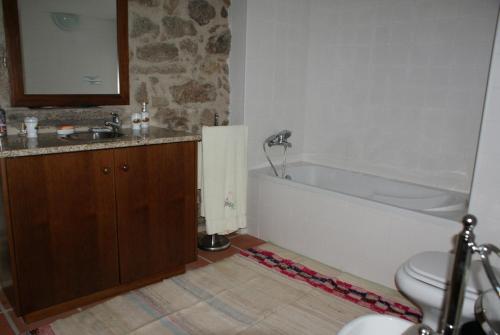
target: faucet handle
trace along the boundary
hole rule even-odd
[[[114,112],[111,113],[112,121],[118,123],[120,122],[119,115],[118,113]]]

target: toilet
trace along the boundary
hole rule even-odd
[[[441,252],[429,251],[417,254],[401,265],[396,274],[396,284],[399,290],[422,310],[423,314],[423,323],[436,330],[442,316],[444,299],[449,275],[453,266],[453,254]],[[474,305],[480,293],[492,287],[486,276],[479,260],[474,260],[471,264],[464,300],[461,324],[474,320]],[[496,273],[500,273],[497,269]]]

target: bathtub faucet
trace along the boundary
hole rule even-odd
[[[287,149],[292,147],[292,144],[287,140],[292,134],[290,130],[283,130],[275,134],[270,136],[264,140],[263,145],[263,150],[266,157],[274,173],[277,177],[286,178],[286,153]],[[266,144],[267,147],[278,146],[283,146],[283,157],[281,177],[277,170],[270,158],[268,154],[266,148]]]
[[[289,148],[292,147],[292,144],[288,142],[288,138],[292,135],[290,130],[283,130],[278,133],[270,136],[263,142],[266,144],[270,147],[277,145],[287,147]]]

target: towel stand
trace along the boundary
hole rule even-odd
[[[226,249],[230,247],[231,244],[229,239],[226,236],[217,234],[208,235],[208,234],[201,237],[198,241],[198,247],[203,250],[210,251],[221,251]]]
[[[203,250],[208,251],[221,251],[229,248],[231,244],[229,239],[223,235],[215,234],[209,235],[207,234],[198,239],[198,247]],[[214,118],[214,126],[219,126],[219,117],[218,113],[215,113]]]

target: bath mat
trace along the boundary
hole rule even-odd
[[[379,295],[335,278],[331,277],[325,276],[317,272],[291,260],[283,258],[273,252],[256,248],[250,248],[245,251],[241,251],[240,254],[280,273],[296,280],[305,282],[328,293],[370,309],[380,314],[387,314],[417,323],[421,322],[422,318],[422,314],[418,310],[383,297]]]
[[[123,294],[37,329],[31,334],[46,335],[177,335],[236,334],[240,335],[273,334],[301,335],[306,334],[335,334],[348,322],[360,316],[376,312],[396,315],[412,320],[418,320],[418,315],[412,318],[411,309],[333,278],[324,276],[310,269],[283,258],[277,254],[265,251],[265,244],[256,249],[252,249],[217,262],[155,284]]]

